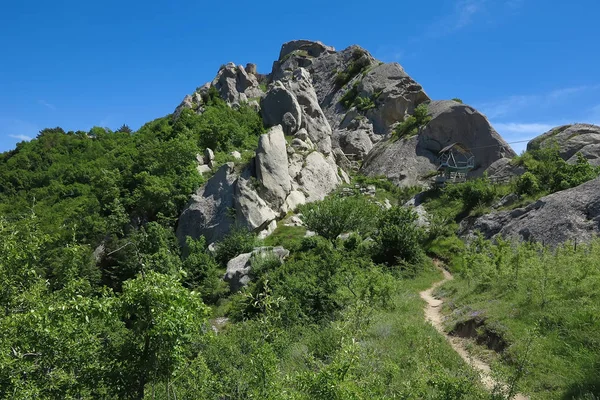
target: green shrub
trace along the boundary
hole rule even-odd
[[[423,251],[421,245],[421,241],[423,237],[422,230],[416,226],[417,215],[411,209],[403,207],[394,207],[384,212],[378,223],[378,229],[374,238],[376,243],[374,260],[391,266],[411,264],[419,264],[423,257]]]
[[[485,177],[481,178],[470,180],[466,182],[448,185],[443,188],[443,195],[450,200],[460,200],[463,206],[462,211],[467,213],[476,207],[482,205],[489,205],[498,198],[497,187],[493,184]]]
[[[369,64],[368,59],[362,57],[366,54],[363,50],[359,49],[355,49],[352,55],[352,59],[344,71],[340,71],[336,74],[335,79],[335,83],[337,87],[342,87],[352,80],[356,76],[368,68]]]
[[[339,234],[350,232],[358,232],[363,235],[369,234],[375,226],[380,209],[378,206],[364,196],[341,197],[331,196],[321,201],[308,204],[299,208],[303,216],[303,220],[308,229],[316,232],[320,235],[330,240],[335,240]]]
[[[183,261],[183,270],[185,273],[184,285],[190,289],[200,291],[204,301],[213,304],[227,292],[227,288],[225,283],[222,278],[218,265],[214,257],[207,252],[206,245],[204,237],[194,240],[188,236],[186,243],[186,256]]]
[[[340,100],[340,102],[346,109],[350,109],[353,106],[356,99],[358,95],[358,82],[354,82],[356,83],[344,94]]]
[[[533,195],[539,192],[540,188],[537,177],[532,173],[528,171],[519,177],[516,182],[516,193],[520,195],[524,194],[527,195]]]
[[[452,100],[461,104],[463,104],[463,101],[459,98],[453,98]]]
[[[560,151],[557,143],[539,148],[535,148],[516,158],[514,164],[525,168],[527,176],[523,176],[517,180],[515,189],[518,193],[530,195],[551,193],[577,186],[600,175],[600,167],[595,167],[591,165],[587,159],[578,153],[576,162],[572,164],[566,162],[560,155]]]
[[[215,258],[218,263],[223,266],[226,266],[227,262],[240,254],[250,252],[257,246],[258,241],[255,235],[244,228],[240,227],[236,227],[220,241],[216,244]]]
[[[416,107],[412,115],[409,116],[395,128],[393,133],[395,138],[411,137],[417,135],[420,128],[426,125],[430,122],[431,118],[428,114],[428,110],[427,105],[423,103]]]

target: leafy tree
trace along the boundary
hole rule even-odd
[[[150,271],[132,280],[125,282],[119,301],[122,314],[125,318],[128,329],[128,340],[124,350],[125,362],[132,388],[130,393],[135,393],[134,398],[143,399],[147,383],[168,381],[174,371],[186,361],[190,347],[201,338],[204,324],[208,315],[208,309],[203,303],[199,293],[187,291],[176,278],[152,271]]]
[[[116,130],[116,132],[126,133],[130,134],[134,132],[133,131],[128,125],[124,124],[121,127]]]

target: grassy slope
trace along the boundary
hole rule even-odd
[[[496,256],[474,258],[471,268],[464,268],[455,280],[444,285],[439,291],[440,295],[449,297],[449,306],[444,310],[450,315],[449,330],[456,323],[476,317],[485,319],[485,329],[503,338],[508,344],[501,354],[484,350],[507,381],[518,375],[520,368],[524,368],[525,374],[519,383],[523,391],[531,395],[533,399],[595,399],[600,393],[600,245],[596,243],[589,250],[581,246],[576,252],[570,247],[554,253],[520,246],[519,250],[491,248]],[[483,348],[475,348],[479,353]]]
[[[477,374],[458,356],[443,337],[439,335],[431,325],[424,320],[423,311],[424,304],[418,293],[442,278],[440,273],[432,268],[412,280],[398,280],[394,296],[392,309],[374,311],[367,324],[352,331],[353,340],[358,342],[359,349],[356,360],[352,368],[352,384],[362,388],[364,393],[369,393],[371,399],[389,399],[393,398],[410,399],[477,399],[486,398],[486,393],[480,387]],[[280,371],[289,376],[296,376],[315,369],[315,364],[306,362],[306,353],[332,339],[338,330],[347,331],[340,326],[345,322],[339,321],[328,326],[309,328],[299,337],[295,345],[289,347],[281,359]],[[325,357],[338,358],[338,354],[332,353]],[[332,343],[332,347],[337,347],[339,343]],[[318,367],[325,368],[327,362]]]

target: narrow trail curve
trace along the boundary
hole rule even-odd
[[[444,279],[434,284],[427,290],[420,292],[421,298],[426,301],[425,313],[425,317],[434,327],[437,331],[447,339],[451,346],[460,356],[464,361],[478,371],[480,375],[482,384],[490,391],[499,384],[492,376],[490,366],[484,361],[469,354],[464,345],[459,339],[451,336],[446,333],[443,328],[443,316],[441,310],[444,301],[441,299],[436,299],[433,295],[433,291],[446,282],[452,280],[453,276],[445,269],[437,265],[437,268],[443,272]],[[529,400],[529,397],[520,394],[516,394],[511,398],[515,400]]]

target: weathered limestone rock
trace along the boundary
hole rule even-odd
[[[523,167],[516,166],[511,163],[511,159],[507,158],[501,158],[492,163],[486,170],[489,178],[493,181],[508,181],[514,177],[522,175],[525,171]]]
[[[270,129],[269,133],[261,135],[256,155],[256,175],[262,186],[260,191],[261,197],[270,203],[275,210],[279,209],[284,203],[287,196],[291,190],[291,180],[288,171],[288,158],[286,148],[286,141],[281,126],[278,125]]]
[[[523,240],[540,242],[551,246],[556,246],[569,240],[575,241],[579,243],[588,242],[599,235],[600,229],[600,177],[576,187],[549,195],[526,207],[509,211],[504,211],[485,215],[474,220],[465,220],[461,225],[461,235],[468,237],[476,231],[480,231],[486,238],[493,238],[499,236]]]
[[[252,167],[250,166],[243,171],[241,176],[239,177],[235,186],[235,196],[234,201],[236,212],[236,220],[241,223],[252,231],[258,232],[266,228],[271,222],[277,218],[277,215],[271,208],[264,199],[259,196],[258,192],[261,188],[259,187],[260,183],[253,175]]]
[[[338,137],[339,144],[345,155],[346,154],[353,154],[357,159],[362,159],[370,152],[373,147],[369,134],[362,130],[357,130],[355,131],[347,131],[343,134]]]
[[[228,233],[233,222],[228,210],[234,206],[233,201],[234,184],[238,176],[234,173],[234,163],[229,163],[224,165],[210,178],[208,182],[195,193],[192,197],[179,219],[176,235],[181,245],[185,244],[186,237],[190,236],[195,239],[201,236],[205,237],[208,244],[219,240]]]
[[[318,99],[311,82],[311,77],[309,72],[302,67],[294,71],[293,79],[283,82],[295,96],[302,110],[302,121],[300,126],[306,129],[308,136],[317,147],[320,152],[328,154],[331,150],[331,138],[332,132],[328,121],[320,107]]]
[[[251,281],[250,274],[252,267],[252,257],[263,257],[276,256],[282,264],[289,255],[289,251],[282,247],[278,246],[279,247],[262,247],[256,248],[250,253],[241,254],[229,261],[227,265],[227,269],[223,279],[229,283],[231,292],[235,292],[246,286]]]
[[[284,116],[289,113],[288,119],[293,118],[296,122],[296,126],[300,126],[302,122],[302,111],[295,96],[280,82],[275,82],[264,97],[261,100],[261,107],[263,120],[266,126],[284,125]]]
[[[459,142],[471,149],[475,157],[475,169],[471,172],[471,176],[479,176],[498,159],[514,157],[515,153],[493,128],[487,118],[471,107],[454,101],[435,101],[428,105],[429,113],[432,118],[428,124],[420,129],[420,133],[416,136],[396,140],[390,139],[377,143],[364,161],[362,172],[369,176],[385,175],[396,184],[400,186],[420,184],[424,177],[437,169],[439,151],[448,145]]]
[[[574,124],[572,125],[566,125],[557,127],[535,138],[528,143],[527,150],[529,151],[537,148],[541,148],[551,146],[555,144],[558,146],[561,157],[566,161],[573,163],[577,161],[577,153],[581,152],[584,157],[593,165],[600,165],[600,126],[588,124]]]
[[[311,152],[306,158],[304,167],[301,170],[297,179],[301,189],[307,196],[309,202],[323,199],[328,194],[334,190],[340,182],[336,169],[332,168],[324,156],[318,152]]]

